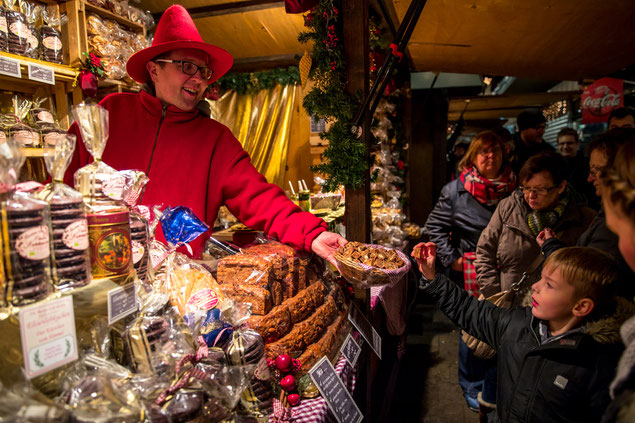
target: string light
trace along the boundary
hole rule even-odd
[[[567,100],[561,100],[551,104],[543,109],[543,114],[547,121],[551,121],[567,114],[569,106]]]

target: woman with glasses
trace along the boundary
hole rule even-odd
[[[524,272],[533,270],[525,284],[526,289],[539,279],[541,266],[533,264],[538,262],[542,251],[535,238],[546,228],[551,228],[566,245],[574,245],[578,238],[585,230],[595,215],[594,211],[586,206],[583,198],[567,185],[565,178],[566,167],[563,158],[555,153],[541,153],[528,159],[521,169],[519,175],[519,188],[509,197],[500,202],[489,223],[482,233],[477,245],[475,265],[480,292],[487,298],[501,291],[509,289],[512,284],[520,280]],[[521,294],[514,298],[522,298]]]
[[[428,217],[424,230],[428,236],[437,246],[437,256],[441,264],[448,270],[455,283],[469,291],[473,295],[478,296],[478,288],[474,274],[474,261],[476,245],[481,232],[487,225],[498,203],[516,188],[516,178],[505,157],[503,141],[493,131],[485,131],[480,133],[472,140],[466,153],[458,165],[459,177],[446,185],[443,189],[436,205]],[[459,382],[469,407],[475,411],[480,408],[477,399],[478,394],[485,389],[483,385],[488,363],[474,356],[461,338],[459,344]],[[495,403],[495,389],[488,397],[484,394],[490,404]]]
[[[618,248],[618,236],[607,227],[604,207],[600,207],[598,215],[593,219],[588,228],[579,238],[576,243],[577,246],[582,246],[598,248],[612,256],[616,261],[620,276],[618,294],[628,299],[632,299],[635,294],[635,275],[628,266]],[[593,140],[588,147],[589,161],[589,172],[587,181],[593,184],[597,196],[601,201],[603,186],[600,175],[614,159],[620,146],[627,143],[635,143],[635,128],[616,128],[600,135]],[[537,236],[537,241],[546,257],[561,248],[570,246],[557,237],[551,228],[546,228]]]

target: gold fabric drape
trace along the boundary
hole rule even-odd
[[[266,178],[270,182],[282,187],[284,183],[284,176],[291,130],[293,107],[296,91],[300,88],[296,85],[277,85],[273,88],[261,90],[256,93],[239,95],[234,91],[229,91],[216,101],[211,103],[211,117],[228,126],[250,156],[253,164]]]

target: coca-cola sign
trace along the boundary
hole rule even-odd
[[[582,117],[582,124],[606,122],[611,111],[624,106],[623,89],[623,80],[605,77],[600,79],[589,85],[582,95],[581,99]]]

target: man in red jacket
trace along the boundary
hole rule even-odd
[[[217,122],[198,109],[206,88],[229,70],[234,59],[223,49],[203,42],[189,14],[182,6],[174,5],[167,9],[158,24],[152,46],[138,52],[128,60],[127,69],[130,76],[148,89],[137,94],[129,93],[111,94],[99,103],[109,111],[109,138],[102,158],[104,162],[118,170],[129,169],[142,169],[150,178],[140,203],[150,206],[160,204],[173,206],[180,205],[190,207],[197,216],[212,226],[223,203],[247,226],[258,229],[298,249],[313,252],[334,263],[333,254],[338,247],[347,243],[343,237],[328,231],[324,221],[302,210],[289,200],[281,188],[269,183],[253,166],[248,155],[227,127]],[[74,172],[92,159],[81,141],[65,176],[65,182],[71,185]],[[206,236],[191,242],[195,257],[200,256]],[[75,124],[68,131],[82,138]]]

